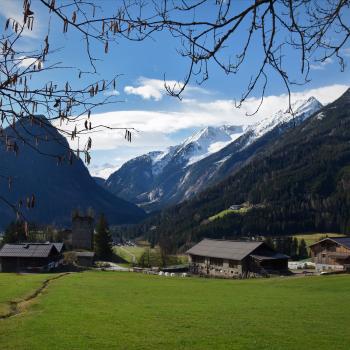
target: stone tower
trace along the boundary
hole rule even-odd
[[[88,215],[84,216],[77,214],[72,216],[72,247],[75,249],[81,249],[92,250],[93,248],[94,222],[94,218]]]

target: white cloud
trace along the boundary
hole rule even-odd
[[[93,156],[93,164],[97,164],[99,155],[104,153],[104,158],[111,152],[119,156],[119,161],[111,161],[109,157],[107,162],[115,164],[113,169],[101,166],[94,170],[90,168],[93,174],[105,177],[118,168],[127,160],[154,150],[163,150],[167,147],[179,143],[173,139],[176,132],[188,132],[196,128],[198,129],[209,125],[216,126],[225,124],[236,125],[250,125],[280,110],[286,110],[288,106],[288,97],[285,93],[280,95],[271,95],[264,98],[264,103],[256,114],[252,116],[245,115],[254,112],[260,101],[258,98],[250,98],[239,109],[235,107],[234,100],[217,100],[206,102],[199,102],[194,99],[180,101],[177,110],[161,111],[147,111],[143,110],[123,111],[115,111],[91,115],[92,125],[102,124],[111,127],[122,127],[135,128],[139,132],[133,132],[133,138],[132,143],[125,142],[123,130],[103,130],[92,135],[92,150],[96,152],[96,160]],[[316,97],[322,104],[327,104],[333,101],[346,91],[347,85],[333,85],[309,90],[292,94],[292,102],[300,99],[304,100],[312,96]],[[87,136],[81,136],[80,146],[86,141]],[[78,124],[78,129],[83,129],[83,119]],[[76,140],[71,145],[76,148]],[[71,125],[72,130],[75,125]]]
[[[119,91],[114,89],[114,90],[109,91],[105,91],[104,94],[106,96],[119,96],[120,94],[120,92]]]
[[[18,62],[18,67],[27,68],[35,63],[38,64],[39,62],[36,58],[23,56],[21,56],[18,58],[19,64]],[[43,68],[44,66],[43,62],[41,62],[41,67]]]
[[[143,99],[148,100],[152,99],[156,101],[161,100],[166,93],[165,83],[170,89],[174,89],[174,91],[178,91],[183,85],[183,83],[172,80],[168,80],[166,81],[158,79],[152,79],[144,77],[140,77],[137,81],[137,86],[125,86],[124,92],[130,95],[131,94],[140,96]],[[184,92],[184,96],[187,94],[195,92],[205,94],[209,94],[210,92],[202,88],[189,85]]]
[[[331,58],[327,58],[327,59],[321,62],[318,62],[314,64],[310,64],[310,68],[314,70],[323,70],[327,67],[326,66],[333,63],[333,59]]]
[[[122,127],[134,128],[139,131],[133,133],[134,137],[132,144],[126,144],[124,137],[124,131],[102,129],[99,133],[93,134],[93,150],[110,150],[120,146],[134,148],[142,147],[144,145],[148,147],[165,145],[169,145],[169,136],[173,133],[191,128],[201,128],[209,125],[216,126],[225,124],[238,125],[249,125],[270,115],[281,109],[286,110],[288,107],[288,96],[285,94],[275,96],[271,95],[264,98],[264,103],[256,114],[252,116],[246,115],[254,112],[260,101],[258,98],[250,98],[243,104],[241,108],[235,108],[234,100],[216,100],[208,102],[198,102],[194,100],[179,103],[179,110],[165,111],[148,111],[142,110],[120,111],[115,111],[91,115],[92,125],[104,125],[116,128],[124,128]],[[292,94],[292,102],[301,99],[306,99],[312,96],[318,99],[321,103],[326,104],[331,102],[341,95],[348,87],[345,85],[333,85],[320,88],[312,89]],[[78,129],[84,129],[83,124],[85,119],[81,119],[78,123]],[[84,142],[88,136],[81,136],[81,142]],[[74,125],[69,125],[73,129]]]

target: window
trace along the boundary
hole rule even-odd
[[[193,255],[192,258],[193,263],[203,263],[205,262],[205,258],[203,256],[199,256]]]
[[[232,268],[237,268],[238,264],[238,262],[234,260],[229,260],[229,267]]]
[[[217,258],[210,258],[210,265],[221,266],[223,266],[223,259]]]

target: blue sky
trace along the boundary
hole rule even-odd
[[[249,53],[247,62],[237,76],[228,76],[214,64],[209,65],[209,80],[199,86],[194,79],[184,93],[182,101],[166,95],[163,86],[163,78],[172,81],[179,81],[185,76],[189,62],[178,55],[177,50],[181,43],[166,33],[157,33],[152,39],[135,43],[124,40],[110,46],[108,55],[104,54],[102,45],[92,41],[92,50],[100,60],[97,64],[98,75],[78,81],[76,69],[56,71],[40,78],[53,80],[63,84],[67,80],[80,84],[93,80],[112,77],[120,74],[114,93],[119,102],[101,107],[93,116],[93,121],[113,126],[134,127],[139,131],[131,144],[125,142],[122,132],[102,132],[93,136],[92,162],[89,168],[92,174],[106,177],[128,159],[152,150],[162,150],[181,141],[195,131],[208,125],[236,124],[241,125],[251,124],[279,110],[287,107],[286,91],[279,77],[275,74],[269,75],[269,84],[266,91],[267,97],[263,106],[254,117],[247,117],[245,113],[254,110],[259,97],[258,89],[241,109],[234,108],[234,100],[240,97],[252,73],[258,64],[261,53],[253,46]],[[310,76],[311,82],[306,85],[293,87],[294,99],[306,98],[313,95],[323,103],[329,103],[340,95],[350,84],[350,76],[348,66],[343,73],[335,60],[329,60],[322,64],[313,61]],[[81,37],[72,31],[62,35],[62,23],[51,18],[50,38],[51,48],[60,48],[58,52],[50,56],[50,63],[62,61],[65,66],[89,69],[89,64]],[[50,17],[47,10],[42,7],[38,1],[33,0],[32,8],[35,12],[36,20],[33,32],[27,33],[21,44],[26,51],[40,46],[47,32],[47,27]],[[1,0],[0,15],[2,28],[6,18],[18,16],[21,11],[22,0]],[[298,77],[299,71],[297,52],[290,50],[285,55],[291,76]],[[97,1],[107,14],[114,10],[115,1]],[[204,17],[211,15],[213,9],[209,6],[200,15]],[[347,63],[350,64],[350,47],[343,51]],[[243,6],[246,2],[237,1],[237,7]],[[228,55],[228,48],[222,55]]]

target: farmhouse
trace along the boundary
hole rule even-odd
[[[311,257],[316,267],[316,271],[336,270],[345,271],[350,270],[350,237],[334,237],[323,239],[309,246],[311,253]]]
[[[276,252],[263,242],[232,241],[222,240],[205,239],[186,252],[189,256],[190,266],[190,272],[196,274],[230,278],[245,278],[250,276],[263,275],[267,275],[271,273],[279,273],[288,271],[288,256]]]
[[[230,206],[229,209],[232,210],[239,210],[243,208],[244,208],[244,204],[234,204]]]
[[[5,244],[0,251],[0,271],[5,272],[37,271],[48,271],[58,266],[62,258],[62,252],[65,246],[61,243],[25,243],[21,244]]]

